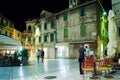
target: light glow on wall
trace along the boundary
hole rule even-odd
[[[40,35],[40,31],[39,27],[35,26],[36,30],[35,28],[35,36],[39,36]]]

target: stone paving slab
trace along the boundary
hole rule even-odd
[[[14,67],[0,67],[0,80],[120,80],[120,71],[116,71],[118,72],[111,75],[115,77],[113,78],[105,78],[104,76],[104,72],[102,76],[101,74],[98,79],[91,79],[89,78],[93,75],[92,74],[91,72],[88,72],[82,75],[79,74],[79,68],[78,64],[79,65],[76,59],[48,59],[44,61],[46,62],[42,63],[43,62],[38,63],[37,64],[36,59],[31,59],[33,60],[30,60],[31,65],[27,66],[22,66],[18,67],[20,66]],[[47,79],[46,77],[50,78],[55,77],[54,79]]]

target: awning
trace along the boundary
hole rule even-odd
[[[22,46],[21,42],[17,40],[4,35],[1,35],[0,33],[0,49],[14,49],[21,50]]]

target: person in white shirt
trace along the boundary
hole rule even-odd
[[[38,62],[39,62],[40,54],[40,50],[38,49],[36,53],[37,61]]]
[[[89,46],[85,46],[85,51],[86,49],[85,54],[86,52],[86,58],[89,58],[89,55],[90,51],[88,47]]]

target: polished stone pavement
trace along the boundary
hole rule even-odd
[[[43,63],[41,61],[38,63],[37,64],[36,59],[32,58],[30,59],[29,60],[29,65],[27,66],[23,66],[7,67],[0,67],[0,80],[91,80],[90,78],[92,75],[92,73],[90,72],[85,73],[84,75],[80,75],[79,72],[79,68],[78,64],[77,59],[45,59]],[[120,80],[120,71],[117,72],[119,73],[113,74],[111,75],[115,78],[106,78],[105,79],[104,74],[99,76],[99,79],[91,79],[94,80]]]

